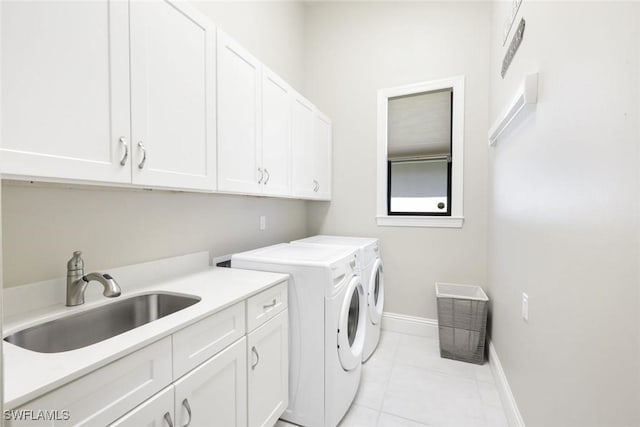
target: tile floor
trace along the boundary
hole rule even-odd
[[[363,367],[363,375],[358,393],[349,411],[341,422],[340,427],[449,427],[504,427],[508,426],[498,393],[488,363],[481,366],[440,358],[437,338],[423,337],[383,331],[378,349]],[[276,426],[287,426],[281,422]]]

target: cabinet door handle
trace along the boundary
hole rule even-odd
[[[147,152],[145,147],[142,141],[139,141],[138,143],[138,147],[142,150],[143,154],[143,157],[141,161],[138,165],[139,170],[140,169],[143,169],[147,159]]]
[[[264,182],[264,186],[265,184],[266,186],[270,178],[270,175],[267,169],[265,167],[264,171],[266,175],[266,178]]]
[[[165,420],[168,427],[174,427],[171,417],[170,413],[168,412],[167,411],[164,415],[164,420]]]
[[[314,188],[313,191],[316,192],[319,190],[319,186],[320,186],[318,181],[317,180],[313,180],[314,184]]]
[[[121,137],[120,136],[119,141],[123,146],[125,150],[124,154],[120,162],[120,165],[124,167],[128,158],[129,152],[129,147],[127,142],[126,141],[125,137]]]
[[[275,298],[273,298],[272,302],[269,304],[263,305],[263,310],[266,310],[273,307],[277,304],[277,299]]]
[[[262,181],[264,174],[262,168],[258,168],[258,172],[260,173],[260,178],[259,176],[258,184],[261,184],[262,182]]]
[[[254,370],[258,364],[260,359],[259,355],[255,346],[253,346],[252,349],[252,353],[255,354],[256,358],[256,360],[255,364],[252,364],[251,369]]]
[[[190,406],[187,398],[185,398],[182,402],[182,404],[186,410],[189,417],[188,422],[182,427],[188,427],[190,424],[192,420],[192,414]]]

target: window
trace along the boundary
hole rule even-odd
[[[447,157],[443,158],[422,158],[407,160],[388,160],[388,215],[450,215],[450,163]]]
[[[463,222],[462,207],[463,123],[464,77],[447,79],[379,90],[378,95],[378,144],[377,225],[411,226],[461,227]]]

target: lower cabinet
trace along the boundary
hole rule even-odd
[[[248,334],[247,346],[248,372],[248,398],[249,402],[248,417],[248,427],[268,427],[273,426],[288,405],[288,310],[284,310],[261,326]]]
[[[243,338],[216,355],[174,383],[176,426],[205,427],[219,427],[246,426],[247,409],[246,338]]]
[[[114,422],[110,427],[170,427],[174,426],[215,427],[247,426],[247,410],[246,351],[246,338],[242,338],[198,367]]]
[[[273,426],[288,404],[288,337],[287,282],[282,282],[262,292],[210,316],[125,357],[88,374],[26,404],[18,410],[50,410],[67,411],[70,416],[49,424],[57,427],[107,425],[115,427],[222,427]],[[8,427],[43,426],[39,419],[7,422]],[[252,325],[247,331],[246,323]]]

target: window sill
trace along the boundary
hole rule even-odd
[[[418,227],[450,228],[462,228],[464,220],[464,217],[425,217],[403,216],[377,216],[376,221],[378,226]]]

